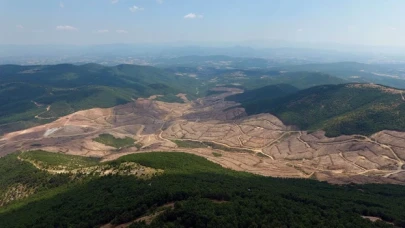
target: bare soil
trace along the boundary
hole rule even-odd
[[[191,153],[204,157],[227,168],[268,176],[280,177],[313,178],[339,184],[354,183],[384,183],[405,184],[405,132],[389,131],[381,131],[369,137],[357,135],[329,138],[321,131],[311,133],[297,130],[293,127],[284,125],[279,119],[270,114],[263,114],[248,116],[238,103],[223,100],[227,96],[243,92],[239,88],[216,88],[225,92],[184,103],[167,103],[151,99],[139,99],[127,104],[107,109],[97,108],[78,112],[62,117],[51,123],[16,132],[9,133],[0,138],[0,156],[20,150],[28,150],[39,149],[76,155],[101,157],[105,160],[112,160],[127,154],[154,151],[175,151]],[[91,140],[104,132],[119,137],[131,137],[141,144],[142,148],[131,147],[119,151]],[[211,148],[179,148],[172,140],[189,140],[214,143],[226,147],[227,151]],[[250,150],[255,153],[239,153],[240,149]],[[215,157],[212,152],[220,152],[223,156]],[[388,91],[394,93],[398,91]]]

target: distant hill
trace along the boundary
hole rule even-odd
[[[304,71],[300,72],[286,72],[286,73],[278,71],[250,70],[235,70],[231,71],[222,72],[214,79],[220,84],[238,84],[242,86],[247,89],[256,89],[267,85],[286,84],[293,86],[299,89],[304,89],[315,86],[319,85],[332,84],[338,84],[347,83],[348,81],[343,79],[332,76],[324,73],[314,72],[308,72]]]
[[[238,102],[245,105],[249,104],[249,110],[258,110],[258,112],[263,109],[262,105],[268,102],[273,102],[274,99],[280,98],[297,92],[301,89],[306,89],[315,86],[331,84],[342,84],[346,82],[345,80],[321,73],[315,72],[295,72],[281,73],[277,71],[254,71],[240,71],[249,76],[249,80],[246,80],[242,87],[246,89],[243,94],[238,94],[227,97],[226,100]],[[258,86],[264,84],[270,84],[266,86],[260,87]],[[225,80],[226,76],[221,79]],[[256,105],[260,107],[253,107]]]
[[[315,86],[319,85],[332,84],[338,84],[347,83],[347,81],[343,79],[329,75],[324,73],[314,72],[307,72],[290,72],[282,73],[279,75],[274,77],[270,77],[266,78],[266,76],[261,76],[274,84],[288,84],[293,86],[299,89],[304,89]]]
[[[257,89],[252,90],[248,90],[243,93],[227,97],[226,100],[232,101],[243,102],[252,102],[258,100],[262,101],[276,98],[281,97],[297,92],[298,90],[300,90],[293,86],[286,84],[278,84],[274,85],[271,85],[267,86]]]
[[[261,58],[254,58],[234,57],[222,55],[207,55],[209,56],[201,55],[187,55],[189,56],[184,56],[169,58],[159,58],[154,60],[154,64],[157,66],[168,67],[214,67],[218,69],[231,69],[229,68],[237,69],[262,68],[267,68],[273,65],[281,65],[275,61],[265,59]]]
[[[195,95],[197,80],[192,78],[178,76],[154,67],[130,65],[120,65],[112,67],[108,67],[96,64],[77,65],[65,64],[45,66],[29,66],[7,65],[0,66],[0,122],[1,128],[0,133],[24,128],[52,120],[56,118],[79,110],[100,107],[104,108],[126,103],[134,99],[158,94],[165,95],[161,100],[165,100],[166,96],[168,100],[173,100],[174,95],[180,93],[186,93],[192,96]]]
[[[405,79],[404,66],[400,64],[368,64],[353,62],[338,62],[334,63],[319,63],[313,64],[293,65],[280,67],[276,68],[279,70],[291,72],[292,71],[302,71],[321,72],[345,79],[351,81],[351,82],[380,84],[393,87],[405,89]]]
[[[262,99],[234,99],[241,101],[248,114],[254,114],[267,112],[275,115],[281,119],[285,124],[298,126],[302,129],[314,130],[321,129],[325,130],[328,136],[335,136],[343,134],[362,134],[369,135],[379,131],[387,129],[405,131],[405,101],[403,97],[405,95],[405,91],[400,90],[373,84],[343,84],[341,85],[326,85],[318,86],[303,90],[297,92],[286,96],[273,99],[270,91],[270,99],[266,98],[264,95]],[[255,91],[259,94],[265,94],[264,88],[256,90],[248,92],[253,95]]]

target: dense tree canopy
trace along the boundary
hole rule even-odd
[[[90,179],[52,187],[47,190],[42,190],[35,195],[7,206],[0,210],[0,227],[93,227],[108,223],[121,224],[135,220],[143,216],[156,214],[149,225],[140,220],[131,227],[390,227],[389,221],[399,226],[405,226],[404,210],[405,190],[403,186],[387,185],[356,185],[336,186],[312,180],[288,179],[277,179],[228,170],[210,162],[203,158],[188,154],[163,152],[129,155],[109,163],[116,164],[129,161],[164,170],[164,174],[143,181],[134,177],[115,175]],[[361,215],[378,217],[387,222],[372,222],[361,217]],[[2,163],[13,159],[13,154],[0,160],[3,175],[6,165]],[[46,185],[50,179],[31,176],[30,177]],[[173,207],[161,208],[172,203]]]

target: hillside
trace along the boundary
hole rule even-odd
[[[203,158],[191,154],[162,152],[137,154],[122,157],[115,161],[100,163],[96,160],[39,151],[20,154],[12,154],[0,159],[0,185],[4,190],[18,186],[25,195],[17,201],[9,201],[0,208],[0,227],[98,227],[104,225],[111,227],[127,223],[133,227],[258,227],[266,226],[275,227],[285,226],[297,227],[392,227],[391,222],[400,227],[405,225],[404,204],[398,204],[405,199],[404,186],[386,185],[355,185],[337,186],[311,180],[289,179],[277,179],[228,170]],[[91,167],[108,167],[116,172],[109,175],[92,175],[87,170]],[[156,174],[144,177],[133,174],[143,170],[149,170]],[[377,217],[385,221],[371,222],[361,216]],[[49,172],[59,168],[62,163],[66,172],[58,174]],[[7,171],[12,168],[16,170],[12,175]],[[83,170],[79,176],[77,169]],[[0,192],[4,196],[4,191]]]
[[[309,88],[314,86],[332,84],[338,84],[347,83],[347,80],[342,79],[328,74],[318,72],[299,71],[295,72],[279,72],[279,75],[272,77],[267,74],[261,75],[261,77],[266,84],[273,84],[271,85],[280,84],[288,84],[295,87],[299,89],[304,89]]]
[[[321,129],[325,130],[328,136],[337,136],[343,134],[359,134],[370,135],[382,130],[392,130],[405,131],[405,101],[403,91],[382,86],[370,84],[347,84],[345,85],[331,85],[319,86],[303,90],[290,95],[274,99],[254,99],[246,100],[240,99],[248,114],[254,114],[267,112],[275,115],[281,119],[285,124],[298,126],[302,129],[316,130]],[[257,93],[264,94],[263,90],[257,90]],[[255,91],[249,91],[250,95]]]
[[[171,58],[159,58],[154,60],[154,64],[158,66],[167,67],[179,66],[182,67],[214,67],[218,69],[226,69],[233,68],[237,69],[260,68],[266,68],[272,65],[277,64],[276,61],[273,61],[261,58],[250,58],[234,57],[223,55],[190,55],[188,56],[183,56]]]
[[[233,101],[242,102],[250,102],[258,100],[271,99],[277,98],[278,97],[282,97],[296,92],[300,90],[295,87],[287,84],[278,84],[274,85],[271,85],[259,88],[258,89],[248,90],[243,93],[227,97],[226,100]]]
[[[340,78],[327,74],[319,72],[301,71],[287,72],[279,70],[270,70],[261,68],[259,69],[220,69],[212,67],[172,67],[174,66],[164,69],[169,72],[186,77],[196,78],[202,81],[202,87],[205,87],[207,90],[217,85],[236,86],[247,89],[256,89],[267,85],[284,84],[291,85],[299,89],[303,89],[319,85],[330,84],[338,84],[352,82],[349,80]]]
[[[200,96],[207,95],[206,91],[218,85],[223,85],[254,89],[267,85],[286,84],[302,89],[318,85],[344,83],[344,80],[326,74],[310,72],[292,72],[284,73],[277,71],[259,70],[229,70],[190,68],[179,68],[161,69],[147,66],[121,65],[110,67],[94,64],[77,65],[66,64],[29,66],[7,65],[0,66],[0,135],[6,133],[46,123],[73,112],[97,107],[105,108],[127,103],[140,97],[148,97],[154,95],[164,95],[157,100],[172,102],[183,102],[176,94],[185,93],[190,99]]]
[[[243,93],[242,89],[217,87],[214,95],[183,103],[169,103],[143,98],[127,104],[105,109],[98,108],[76,112],[47,124],[3,135],[0,139],[0,157],[18,151],[44,150],[57,151],[73,155],[90,156],[112,159],[123,154],[156,151],[186,151],[206,158],[225,167],[238,171],[244,171],[266,176],[315,179],[341,184],[348,183],[380,183],[405,184],[405,132],[388,131],[384,130],[369,137],[357,135],[328,138],[320,131],[310,132],[287,126],[275,116],[268,113],[248,116],[239,103],[223,100],[228,96]]]
[[[299,71],[295,72],[266,71],[260,70],[247,70],[245,71],[234,71],[222,73],[218,80],[220,82],[224,84],[228,84],[237,83],[241,84],[245,88],[250,89],[254,89],[262,87],[266,85],[287,84],[295,87],[299,89],[304,89],[319,85],[332,84],[336,84],[347,83],[347,81],[327,74],[316,72]]]
[[[58,117],[69,114],[75,111],[97,107],[105,108],[123,104],[140,97],[147,97],[158,94],[165,95],[161,100],[173,100],[174,94],[185,93],[193,96],[198,85],[195,79],[177,76],[157,68],[132,65],[120,65],[113,67],[107,67],[95,64],[78,65],[62,64],[49,66],[24,66],[8,65],[0,66],[0,123],[1,127],[0,134],[7,132],[24,128],[54,120]]]
[[[337,62],[335,63],[319,63],[313,64],[293,65],[281,67],[277,67],[278,70],[287,71],[303,71],[320,72],[328,74],[354,82],[363,83],[371,83],[394,87],[398,88],[405,89],[405,75],[403,70],[403,66],[399,64],[366,64],[354,62]]]

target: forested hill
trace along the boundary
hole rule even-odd
[[[0,66],[0,122],[2,126],[0,133],[23,128],[48,121],[75,111],[97,107],[111,107],[128,102],[139,97],[146,97],[157,94],[164,95],[163,99],[171,100],[176,99],[174,95],[180,92],[195,95],[197,80],[192,78],[177,76],[160,69],[148,66],[122,65],[110,67],[94,64],[79,65],[62,64],[46,66],[28,66],[6,65]]]
[[[400,90],[373,84],[344,84],[340,85],[328,85],[318,86],[303,90],[297,92],[289,95],[273,99],[269,99],[264,95],[259,99],[240,99],[248,114],[267,113],[273,114],[280,118],[285,124],[298,126],[304,130],[316,130],[321,129],[325,130],[328,136],[335,136],[343,134],[360,134],[369,135],[382,130],[392,130],[405,131],[405,91]],[[260,89],[256,91],[261,94],[265,94],[264,90]],[[255,93],[253,89],[249,94]],[[269,94],[273,94],[270,90]]]
[[[405,227],[405,204],[401,203],[405,200],[404,186],[396,185],[350,185],[338,186],[312,180],[296,179],[278,179],[229,170],[198,156],[184,153],[155,152],[129,155],[115,161],[99,163],[96,159],[39,151],[33,151],[20,154],[14,153],[0,159],[0,227],[103,227],[115,227],[122,224],[132,227],[284,227],[380,227]],[[372,216],[382,219],[376,222],[369,221],[361,216]],[[114,170],[117,174],[101,175],[107,170]],[[63,173],[51,174],[50,171],[63,169]],[[20,194],[13,194],[13,189],[18,189]],[[132,167],[139,172],[130,172]],[[44,169],[39,170],[32,163]]]
[[[264,100],[267,100],[285,96],[296,92],[300,90],[297,88],[288,84],[277,84],[275,85],[271,85],[259,88],[258,89],[248,90],[243,93],[230,96],[225,99],[231,101],[244,102],[253,102],[257,100],[264,102]]]
[[[367,64],[355,62],[336,62],[334,63],[318,63],[298,65],[291,65],[287,66],[279,67],[275,69],[283,71],[301,71],[322,72],[328,74],[354,82],[359,83],[371,83],[384,85],[398,88],[405,89],[405,79],[403,71],[403,66],[400,64]]]

